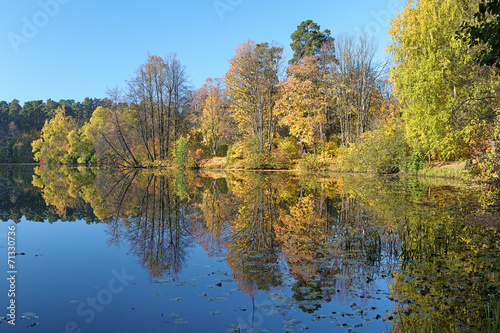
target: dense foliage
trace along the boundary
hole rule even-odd
[[[391,23],[389,52],[395,59],[389,76],[387,66],[376,62],[374,42],[363,34],[358,36],[340,35],[333,39],[329,30],[321,31],[319,25],[310,20],[301,23],[291,37],[294,57],[286,69],[283,60],[283,48],[273,44],[248,41],[238,46],[224,78],[209,78],[199,90],[192,89],[184,67],[173,52],[165,57],[150,55],[127,83],[127,88],[110,90],[105,100],[85,99],[84,103],[44,101],[26,102],[22,108],[16,100],[10,103],[0,102],[0,123],[5,134],[0,139],[0,161],[30,161],[32,155],[27,148],[31,141],[35,160],[44,163],[83,164],[94,163],[138,167],[162,166],[197,167],[207,158],[227,157],[227,165],[234,168],[269,169],[335,169],[383,173],[416,172],[424,166],[424,161],[468,160],[473,175],[481,175],[483,180],[494,181],[498,178],[498,118],[500,83],[495,63],[483,59],[494,59],[495,41],[483,39],[485,24],[492,32],[492,39],[498,31],[496,6],[479,0],[451,1],[410,0]]]
[[[79,127],[89,120],[92,114],[97,107],[108,103],[110,101],[103,99],[85,98],[83,102],[77,102],[73,100],[61,100],[57,102],[50,99],[45,102],[41,100],[31,101],[26,101],[22,107],[17,99],[9,103],[4,101],[0,101],[0,143],[0,163],[13,163],[15,162],[32,163],[34,156],[32,150],[31,143],[41,137],[41,131],[46,121],[56,116],[57,110],[64,106],[66,116],[71,116],[73,124]]]

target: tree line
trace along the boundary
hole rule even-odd
[[[27,101],[21,106],[19,100],[15,99],[9,103],[5,101],[0,101],[0,138],[0,163],[33,163],[33,156],[31,143],[40,137],[40,133],[46,121],[54,117],[57,109],[64,107],[68,115],[80,126],[89,120],[94,110],[99,106],[110,102],[105,99],[91,98],[86,97],[82,103],[74,100],[64,100],[56,101],[49,99],[45,102],[43,100]]]
[[[239,46],[230,62],[230,67],[224,78],[209,78],[200,89],[195,90],[190,87],[185,68],[173,53],[163,57],[151,54],[126,83],[126,89],[109,89],[107,99],[110,103],[98,106],[88,121],[82,124],[75,121],[64,107],[59,108],[41,130],[41,137],[32,144],[36,160],[51,163],[108,163],[131,167],[165,165],[174,162],[183,166],[195,166],[201,158],[211,156],[227,156],[233,162],[257,168],[289,169],[293,160],[301,155],[322,153],[325,161],[329,144],[331,148],[328,156],[332,157],[336,148],[341,145],[346,147],[357,140],[369,127],[370,112],[376,100],[385,99],[383,68],[374,62],[375,46],[364,34],[359,38],[343,35],[334,40],[329,30],[322,30],[312,19],[301,23],[292,35],[292,47],[294,55],[288,68],[284,65],[283,46],[267,43],[256,43],[250,40]]]
[[[469,160],[470,170],[478,176],[485,170],[498,170],[496,152],[498,125],[498,56],[494,51],[498,41],[498,27],[493,24],[499,17],[498,9],[491,3],[480,0],[448,1],[410,1],[391,23],[390,33],[392,41],[388,48],[393,63],[377,61],[375,42],[363,34],[356,36],[341,34],[334,37],[312,20],[303,21],[291,35],[292,58],[286,66],[281,45],[248,41],[238,46],[223,78],[209,78],[200,89],[192,89],[185,68],[173,52],[165,57],[150,54],[123,88],[108,91],[107,103],[98,105],[86,120],[65,105],[54,111],[41,130],[41,137],[32,144],[36,160],[52,163],[102,163],[134,167],[166,166],[197,167],[203,158],[225,156],[227,165],[235,168],[274,169],[335,169],[387,173],[403,171],[416,172],[431,161]]]

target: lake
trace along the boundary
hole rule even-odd
[[[0,259],[2,263],[0,327],[1,332],[407,332],[417,329],[441,331],[485,331],[485,304],[500,297],[499,204],[497,193],[451,180],[409,177],[273,172],[197,172],[35,167],[31,166],[0,166]]]

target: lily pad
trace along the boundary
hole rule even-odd
[[[178,325],[182,324],[186,324],[188,322],[187,318],[176,318],[178,319],[174,320],[174,324]]]
[[[164,284],[172,282],[171,280],[161,279],[154,282],[155,283],[160,284]]]
[[[26,312],[22,313],[21,319],[27,319],[38,318],[40,317],[35,314],[36,313],[30,312]]]
[[[185,282],[181,282],[175,285],[176,287],[181,286],[198,286],[198,285],[194,283]]]

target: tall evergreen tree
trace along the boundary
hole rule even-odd
[[[293,57],[289,62],[291,64],[300,61],[303,57],[312,55],[316,56],[319,52],[324,42],[332,39],[330,30],[327,29],[323,31],[319,30],[321,26],[311,20],[306,20],[297,26],[297,30],[291,35],[292,42],[290,45],[294,52]]]

